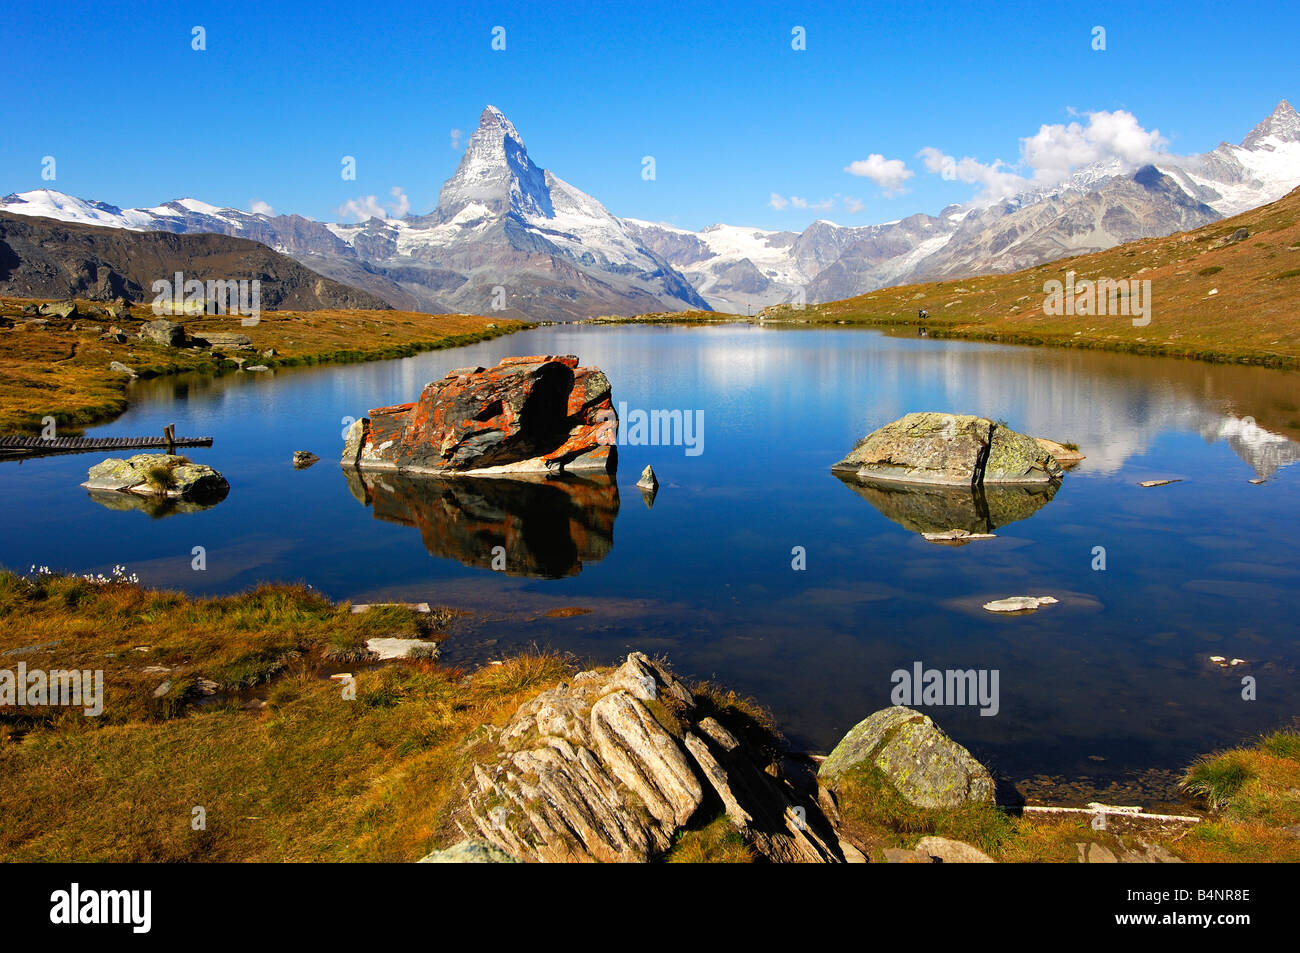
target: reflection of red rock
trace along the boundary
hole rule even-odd
[[[494,568],[494,547],[503,547],[505,574],[554,578],[577,574],[584,564],[602,560],[613,546],[613,525],[619,509],[619,494],[613,479],[601,473],[590,479],[567,477],[522,479],[502,478],[486,479],[434,478],[391,473],[345,470],[354,496],[372,506],[374,518],[417,528],[429,553],[486,569]]]
[[[477,474],[571,471],[612,471],[616,463],[616,420],[608,379],[599,369],[578,367],[576,356],[508,357],[492,368],[472,367],[454,369],[442,379],[427,384],[417,402],[374,409],[360,424],[359,441],[350,438],[343,461],[365,468],[392,468],[421,472]]]

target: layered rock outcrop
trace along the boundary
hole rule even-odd
[[[510,357],[491,368],[467,367],[451,370],[443,379],[427,384],[416,402],[374,409],[351,427],[346,436],[342,463],[363,468],[387,468],[419,473],[474,475],[614,471],[616,464],[617,415],[613,409],[609,379],[597,368],[579,367],[575,355]]]
[[[586,671],[525,703],[502,729],[484,727],[491,746],[487,757],[476,758],[468,788],[468,824],[462,824],[463,832],[524,861],[646,861],[670,848],[676,833],[691,822],[724,813],[759,853],[774,861],[839,862],[845,858],[835,832],[814,799],[787,780],[769,754],[756,747],[730,711],[712,711],[661,664],[635,652],[613,672]]]
[[[969,415],[923,412],[911,413],[869,434],[843,459],[831,467],[834,472],[881,482],[917,483],[956,486],[1052,483],[1062,478],[1062,467],[1036,440],[985,418]]]

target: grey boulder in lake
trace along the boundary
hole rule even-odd
[[[858,443],[846,457],[832,466],[834,472],[877,481],[962,486],[993,484],[1045,484],[1060,481],[1063,471],[1057,460],[1034,439],[988,419],[971,415],[921,412],[909,414],[874,431]]]
[[[970,802],[993,802],[994,784],[991,773],[962,746],[951,739],[927,716],[911,708],[896,706],[876,712],[856,725],[838,744],[819,769],[818,778],[833,790],[840,777],[855,769],[875,766],[887,777],[901,796],[914,805],[925,808],[955,807]]]
[[[138,454],[125,459],[110,458],[89,468],[87,481],[80,485],[92,491],[114,491],[156,498],[193,500],[199,502],[217,502],[229,492],[229,484],[219,472],[208,466],[194,463],[184,456],[163,454]]]

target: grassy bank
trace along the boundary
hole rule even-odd
[[[1137,854],[1150,856],[1153,847],[1188,862],[1300,862],[1300,730],[1285,730],[1270,734],[1253,744],[1208,756],[1187,769],[1182,784],[1204,818],[1199,824],[1107,829],[1094,829],[1090,817],[1073,815],[1054,817],[1005,811],[989,805],[970,805],[949,809],[919,809],[903,800],[876,769],[854,771],[843,782],[838,800],[845,832],[875,860],[883,859],[885,848],[913,848],[923,836],[934,835],[969,842],[1000,862],[1076,863],[1096,845],[1114,857]]]
[[[234,861],[261,860],[411,860],[461,838],[453,820],[482,724],[502,725],[523,701],[572,674],[573,666],[555,655],[527,655],[468,672],[421,659],[376,666],[360,662],[367,637],[454,638],[456,612],[440,608],[426,615],[396,606],[355,614],[304,586],[265,586],[238,596],[204,599],[144,589],[125,577],[93,580],[68,576],[0,574],[0,669],[103,669],[104,712],[87,718],[79,708],[0,708],[0,860]],[[1189,768],[1189,789],[1205,799],[1210,819],[1185,834],[1153,834],[1147,838],[1190,860],[1300,860],[1300,840],[1283,829],[1300,821],[1300,734],[1278,732],[1254,747],[1223,753]],[[886,847],[909,847],[927,833],[967,840],[1003,861],[1075,861],[1080,843],[1123,849],[1124,837],[1091,830],[1086,820],[1044,821],[980,806],[929,812],[906,805],[876,773],[858,772],[840,791],[844,829],[877,860]],[[704,821],[680,836],[670,862],[747,862],[756,856],[725,820]],[[714,686],[693,686],[723,706],[742,703]],[[354,698],[328,676],[343,670],[355,674]],[[195,808],[203,808],[204,825],[195,830]]]
[[[40,433],[44,417],[53,417],[62,436],[73,435],[83,427],[109,420],[125,410],[128,374],[109,369],[117,361],[144,378],[186,372],[220,373],[237,371],[236,355],[249,365],[276,367],[389,359],[482,341],[531,326],[521,322],[475,315],[432,315],[414,312],[341,310],[263,313],[257,326],[243,327],[235,317],[179,318],[190,335],[199,336],[205,331],[247,334],[255,350],[243,352],[216,352],[203,348],[168,348],[138,339],[140,326],[155,318],[148,305],[136,305],[113,316],[103,303],[78,301],[78,314],[65,318],[30,315],[32,300],[0,298],[0,433]],[[120,329],[126,340],[105,338],[111,327]]]

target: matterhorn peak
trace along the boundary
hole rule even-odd
[[[524,145],[516,128],[504,114],[494,106],[489,104],[484,109],[480,116],[478,129],[495,138],[499,135],[514,139],[522,149]]]
[[[514,125],[495,106],[487,105],[481,114],[478,128],[472,133],[455,175],[442,186],[436,214],[442,221],[449,221],[472,205],[494,214],[518,213],[525,216],[539,215],[549,218],[553,213],[545,171],[532,162]]]
[[[1259,123],[1241,143],[1242,147],[1248,149],[1271,149],[1272,145],[1264,140],[1272,139],[1282,142],[1300,142],[1300,113],[1284,98],[1278,104],[1268,118]]]

